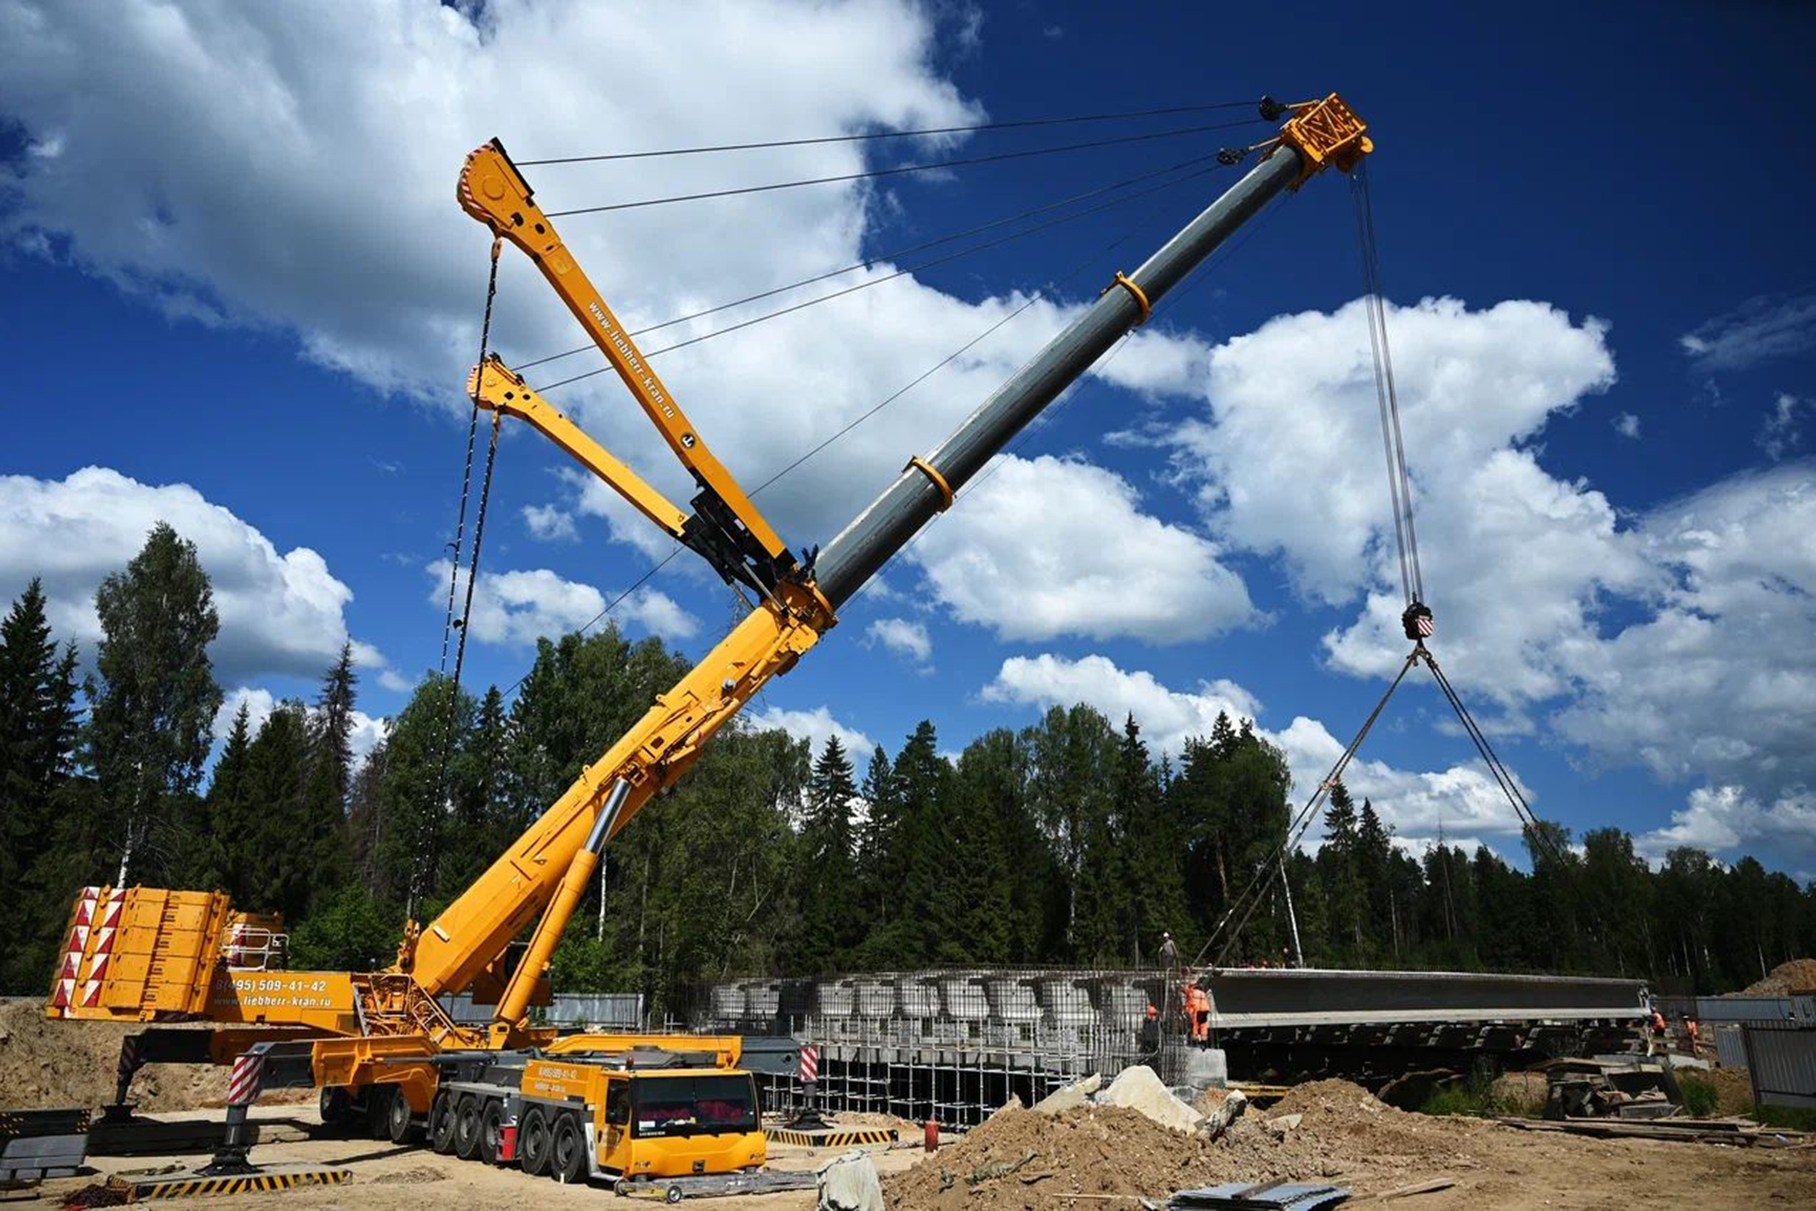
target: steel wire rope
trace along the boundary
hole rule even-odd
[[[1239,911],[1243,914],[1213,961],[1213,966],[1220,966],[1256,909],[1271,889],[1277,872],[1283,872],[1286,857],[1311,828],[1326,800],[1417,658],[1416,648],[1403,662],[1400,670],[1333,767],[1289,824],[1286,839],[1268,854],[1241,894],[1231,904],[1207,937],[1190,966],[1196,967],[1224,931],[1232,917]]]
[[[1414,520],[1412,485],[1406,461],[1395,379],[1393,373],[1366,161],[1366,156],[1351,175],[1365,287],[1365,310],[1367,314],[1374,376],[1387,467],[1402,582],[1407,606],[1423,602],[1424,596]]]
[[[1215,264],[1224,265],[1262,231],[1281,199],[1277,196],[1269,202],[1255,222],[1234,241],[1215,250],[1188,273],[1187,279],[1154,308],[1153,314],[1171,313],[1209,275],[1200,274]],[[1050,410],[1036,417],[1008,448],[992,458],[981,474],[964,486],[954,498],[954,504],[979,488],[1006,463],[1005,454],[1012,455],[1019,452],[1035,435],[1063,414],[1076,397],[1077,392],[1069,391]],[[883,563],[847,602],[847,609],[880,581],[881,575],[901,555],[907,552],[948,513],[949,509],[936,515]],[[1100,371],[1111,363],[1127,345],[1136,330],[1131,328],[1092,369]],[[1133,236],[1131,229],[1109,245],[1092,254],[1092,259],[1102,256]],[[1139,222],[1146,223],[1161,213],[1156,209]],[[1084,269],[1082,265],[1067,276],[1075,276]]]
[[[680,203],[773,192],[811,186],[880,178],[941,169],[965,167],[1205,133],[1259,123],[1263,120],[1257,117],[1229,123],[1204,124],[1161,131],[1038,148],[1017,150],[864,170],[858,172],[681,194],[545,212],[549,218],[605,213]]]
[[[801,146],[979,132],[1114,120],[1248,107],[1257,104],[1253,99],[1084,115],[1017,120],[945,127],[870,132],[628,152],[522,160],[516,161],[520,167],[639,159]]]
[[[828,280],[1026,219],[1058,208],[1105,194],[1216,158],[1212,154],[1185,160],[1128,178],[916,244],[871,256],[855,263],[630,331],[626,334],[634,338],[823,281]],[[583,353],[598,351],[598,346],[590,342],[562,352],[515,364],[514,369],[519,372]]]
[[[905,267],[885,275],[771,311],[644,353],[645,361],[697,344],[779,318],[981,252],[1126,203],[1187,183],[1218,168],[1214,163],[1147,189],[1113,198],[1096,206],[1057,217],[985,242]],[[535,388],[542,393],[613,371],[610,364]],[[1209,156],[1187,163],[1200,163],[1214,158]]]
[[[500,425],[500,415],[494,414],[473,539],[472,562],[457,643],[455,665],[437,775],[435,800],[438,805],[444,802],[455,725],[457,721],[460,682],[484,525],[495,463]],[[450,561],[450,584],[442,647],[440,671],[445,672],[449,632],[454,628],[453,605],[456,592],[479,409],[477,390],[473,396],[454,551]],[[495,235],[490,250],[487,292],[483,312],[478,365],[483,366],[487,357],[497,289],[502,238]],[[411,884],[407,894],[407,916],[413,915],[418,893],[426,876],[427,838],[419,838],[412,860]]]
[[[1425,661],[1455,712],[1523,825],[1533,836],[1535,849],[1543,849],[1548,857],[1560,865],[1564,864],[1563,856],[1520,790],[1512,772],[1501,759],[1434,658],[1427,652]]]
[[[863,414],[768,478],[750,494],[754,497],[900,398],[1026,311],[1050,291],[1050,287],[1034,293],[1013,311],[996,321]],[[664,558],[649,568],[591,619],[573,633],[584,634],[655,575],[685,549],[678,543]],[[1078,276],[1095,260],[1113,250],[1132,236],[1142,225],[1158,216],[1161,210],[1157,209],[1133,224],[1121,235],[1093,253],[1055,281],[1055,285],[1065,284]],[[504,692],[507,697],[521,687],[531,674],[527,672]],[[1102,364],[1106,365],[1127,342],[1126,335]],[[876,581],[874,576],[850,600],[854,602]],[[969,486],[974,487],[994,472],[994,465]],[[1232,245],[1225,257],[1234,254],[1247,240]],[[1032,429],[1016,441],[1018,449],[1032,434]],[[883,566],[887,567],[902,551],[898,550]],[[901,549],[906,550],[919,538],[918,534]],[[1183,298],[1189,291],[1181,289],[1174,299]],[[1069,397],[1061,402],[1061,410],[1071,401]]]

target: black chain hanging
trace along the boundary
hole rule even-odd
[[[450,634],[459,631],[434,797],[438,810],[446,807],[448,772],[458,715],[459,690],[476,576],[498,441],[500,417],[494,413],[473,538],[471,564],[462,615],[455,620],[454,608],[464,543],[464,532],[479,411],[476,375],[456,532],[450,562],[450,580],[439,671],[445,675]],[[491,245],[487,292],[484,304],[478,366],[483,367],[489,354],[489,338],[496,296],[502,237],[495,237]],[[426,884],[432,855],[429,834],[418,837],[405,915],[411,918]]]

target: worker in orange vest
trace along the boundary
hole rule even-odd
[[[1210,1000],[1206,992],[1195,984],[1186,989],[1186,1014],[1191,1037],[1195,1044],[1209,1045]]]

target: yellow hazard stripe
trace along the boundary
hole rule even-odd
[[[895,1143],[899,1137],[895,1130],[884,1128],[862,1129],[828,1132],[812,1132],[781,1128],[767,1128],[765,1132],[766,1138],[773,1143],[811,1147],[843,1147],[866,1144]]]
[[[173,1180],[129,1183],[134,1200],[162,1200],[284,1190],[300,1186],[322,1184],[341,1184],[351,1180],[351,1171],[343,1169],[260,1174],[231,1177],[179,1179]]]

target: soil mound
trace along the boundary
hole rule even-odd
[[[82,1107],[97,1108],[113,1101],[120,1048],[123,1038],[146,1028],[141,1024],[46,1019],[42,1001],[31,997],[0,1000],[0,1107],[12,1109]],[[143,1112],[224,1107],[230,1070],[212,1065],[150,1064],[138,1070],[128,1098]],[[260,1101],[303,1100],[314,1096],[312,1090],[267,1092]]]
[[[1786,996],[1794,993],[1816,990],[1816,959],[1805,958],[1788,961],[1779,965],[1765,978],[1733,995],[1758,996]]]
[[[1161,1198],[1182,1187],[1235,1179],[1249,1171],[1200,1136],[1167,1129],[1135,1110],[1110,1106],[1090,1106],[1052,1115],[1016,1108],[1000,1112],[954,1144],[910,1170],[888,1177],[884,1184],[887,1205],[894,1211],[1005,1211],[1066,1205],[1065,1194],[1116,1195]]]

